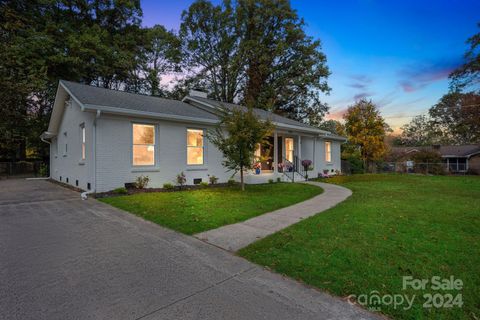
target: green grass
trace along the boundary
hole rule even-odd
[[[193,234],[246,220],[252,217],[303,201],[321,193],[322,189],[314,186],[303,184],[276,183],[274,184],[248,185],[243,193],[238,186],[209,188],[190,191],[147,193],[100,199],[101,201],[130,212],[156,223],[187,234]]]
[[[352,294],[369,294],[375,289],[381,296],[387,294],[399,294],[416,295],[413,307],[409,310],[383,305],[379,311],[397,319],[480,319],[480,177],[392,175],[355,175],[357,176],[332,178],[330,182],[342,185],[353,190],[353,195],[344,202],[329,210],[299,223],[242,249],[239,254],[252,261],[342,297]],[[432,275],[448,279],[451,275],[463,281],[463,290],[450,292],[463,294],[463,308],[423,308],[424,299],[423,294],[436,292],[428,288],[424,291],[402,290],[402,276],[412,276],[419,279],[431,279]]]

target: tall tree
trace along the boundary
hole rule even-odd
[[[115,1],[111,0],[80,0],[76,1],[58,0],[13,0],[0,2],[0,94],[2,113],[9,116],[0,120],[1,142],[2,154],[9,154],[8,158],[26,158],[26,148],[34,148],[33,152],[42,155],[47,154],[47,145],[38,143],[38,133],[46,129],[48,119],[53,103],[56,87],[59,79],[78,81],[110,88],[121,88],[135,67],[141,14],[140,4],[138,0]]]
[[[450,75],[451,83],[451,87],[452,91],[462,91],[466,89],[470,88],[480,94],[480,32],[467,39],[467,43],[470,47],[466,52],[464,56],[465,62]],[[480,23],[478,23],[479,28],[480,27]]]
[[[345,125],[340,122],[341,121],[331,119],[321,122],[318,126],[319,128],[341,136],[346,136],[346,132]]]
[[[241,49],[246,58],[246,85],[243,91],[245,104],[259,108],[268,109],[282,113],[290,117],[307,121],[312,120],[312,115],[318,115],[322,118],[329,108],[320,101],[320,92],[330,92],[326,80],[329,75],[329,71],[326,65],[326,56],[322,53],[320,41],[309,36],[304,32],[305,23],[291,6],[289,0],[240,0],[238,4],[238,16],[244,31],[241,45]]]
[[[162,83],[162,77],[167,74],[181,71],[180,63],[181,61],[181,42],[175,33],[171,31],[167,31],[165,27],[160,25],[156,25],[151,28],[147,28],[143,30],[143,44],[137,57],[137,68],[133,70],[136,74],[126,81],[130,91],[139,92],[144,92],[153,96],[166,96],[168,91]]]
[[[181,33],[186,53],[185,63],[190,69],[193,78],[197,79],[197,83],[210,91],[213,98],[229,102],[239,101],[249,106],[270,110],[317,125],[328,110],[328,106],[320,101],[320,93],[328,93],[330,89],[326,81],[329,71],[326,65],[326,56],[322,53],[320,42],[307,35],[304,30],[304,22],[291,7],[288,0],[269,1],[265,0],[240,0],[233,3],[227,0],[216,6],[206,0],[197,0],[182,15]]]
[[[208,0],[198,0],[182,13],[182,21],[180,29],[180,34],[183,44],[184,56],[184,65],[189,72],[189,82],[197,86],[202,86],[211,93],[213,98],[226,102],[233,102],[239,97],[244,76],[244,59],[241,55],[239,48],[241,37],[236,15],[230,1],[225,1],[220,5],[214,5]]]
[[[402,133],[399,138],[401,145],[414,146],[425,146],[434,144],[441,143],[441,131],[437,129],[437,128],[430,118],[424,115],[419,115],[412,118],[411,122],[401,127]]]
[[[364,164],[364,168],[369,168],[372,163],[382,159],[386,152],[385,138],[387,131],[391,130],[380,113],[378,109],[371,100],[361,99],[353,105],[349,107],[345,115],[344,115],[346,131],[348,136],[349,142],[359,147],[362,159]]]
[[[258,144],[266,144],[266,138],[272,133],[273,125],[269,120],[265,121],[259,120],[250,107],[246,112],[239,108],[232,110],[224,110],[220,114],[220,122],[214,130],[207,132],[207,138],[223,153],[224,159],[223,165],[227,168],[235,173],[240,172],[241,184],[241,189],[244,190],[244,171],[252,168],[255,159],[254,154]]]
[[[473,92],[468,93],[452,92],[443,96],[438,103],[429,109],[429,113],[433,124],[437,127],[442,139],[444,143],[459,144],[480,143],[480,95]]]

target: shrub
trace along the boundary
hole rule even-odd
[[[128,192],[126,188],[124,187],[121,187],[114,189],[112,192],[116,194],[128,194]]]
[[[273,184],[274,182],[274,180],[273,179],[269,179],[268,182],[269,184]]]
[[[172,190],[174,189],[174,185],[171,183],[164,183],[163,185],[163,189],[168,190]]]
[[[42,163],[41,165],[40,163],[39,171],[39,175],[43,177],[46,177],[48,174],[48,166],[46,164]]]
[[[227,182],[228,186],[232,186],[236,185],[236,181],[233,179],[229,179]]]
[[[280,177],[276,177],[278,178],[276,179],[279,184],[281,182],[281,178]]]
[[[182,188],[186,183],[186,177],[183,171],[181,173],[176,176],[176,180],[178,185]]]
[[[202,182],[200,182],[199,185],[200,187],[204,188],[208,187],[208,183],[204,181]]]
[[[218,182],[218,178],[215,176],[213,175],[209,177],[209,180],[210,184],[214,185],[215,184]]]
[[[144,176],[142,175],[138,177],[137,176],[135,183],[135,187],[139,189],[141,189],[145,188],[148,184],[150,180],[148,176]]]

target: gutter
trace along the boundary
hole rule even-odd
[[[52,167],[51,162],[52,161],[51,156],[51,142],[45,139],[46,136],[52,133],[48,132],[45,132],[40,135],[40,140],[45,143],[49,144],[49,173],[48,177],[44,178],[40,178],[43,179],[50,179],[51,177],[51,171]]]
[[[97,181],[96,168],[96,147],[97,143],[96,134],[96,129],[97,119],[100,118],[101,114],[101,110],[97,109],[95,118],[93,122],[93,134],[92,141],[93,145],[92,152],[93,161],[92,165],[93,169],[93,189],[81,193],[81,197],[83,201],[88,199],[88,195],[92,194],[96,192]]]
[[[85,104],[82,110],[83,111],[87,110],[104,112],[121,115],[127,115],[145,117],[153,118],[158,119],[171,120],[181,122],[188,122],[208,124],[215,124],[219,121],[215,119],[208,119],[177,115],[161,113],[154,112],[142,111],[105,106],[89,104]]]

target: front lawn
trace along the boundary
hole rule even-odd
[[[375,300],[371,300],[370,307],[398,319],[480,319],[480,177],[454,176],[376,175],[358,175],[334,178],[329,181],[353,189],[353,195],[344,202],[329,210],[257,242],[239,252],[243,256],[250,260],[343,297],[367,294],[370,298],[378,292],[380,297],[397,294],[408,295],[409,299],[415,296],[412,308],[408,309],[406,303],[396,308],[388,304],[388,297],[384,304],[377,304]],[[402,289],[402,276],[431,280],[434,275],[445,279],[452,276],[463,281],[463,290],[436,291],[431,288],[432,283],[427,284],[425,290]],[[423,294],[439,294],[433,305],[441,305],[451,299],[444,294],[462,294],[463,307],[439,308],[423,308],[424,302],[428,302]]]
[[[275,184],[248,185],[243,193],[238,186],[208,188],[192,191],[165,192],[151,193],[142,193],[133,195],[99,199],[101,201],[130,212],[156,223],[187,234],[193,234],[212,229],[225,225],[240,222],[259,215],[306,200],[321,193],[322,189],[312,185],[285,183],[273,183]]]

